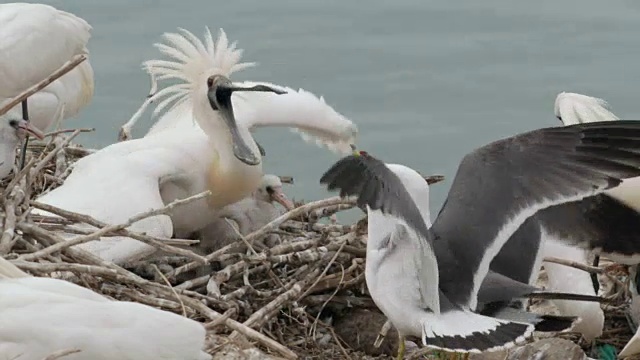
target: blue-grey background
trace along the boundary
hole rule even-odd
[[[97,89],[93,101],[78,118],[67,122],[67,127],[92,126],[98,130],[79,139],[86,146],[101,147],[115,141],[118,128],[138,107],[150,89],[148,77],[140,68],[141,62],[160,55],[152,45],[164,33],[183,27],[201,36],[206,25],[216,32],[221,26],[245,53],[244,61],[258,61],[260,66],[239,73],[237,79],[263,80],[312,91],[359,125],[359,146],[389,162],[400,162],[425,173],[442,173],[448,181],[433,188],[432,210],[438,211],[460,160],[467,152],[490,141],[540,127],[559,125],[553,114],[553,101],[560,91],[573,91],[607,99],[619,117],[639,119],[640,41],[640,3],[633,0],[538,0],[534,1],[482,0],[435,1],[431,0],[371,0],[363,1],[329,0],[316,1],[256,0],[213,1],[209,0],[44,0],[44,2],[82,17],[94,27],[89,45]],[[304,142],[286,129],[261,129],[255,136],[266,149],[265,171],[295,177],[296,185],[286,190],[297,199],[312,200],[328,196],[318,184],[319,176],[338,156]],[[149,111],[133,134],[141,137],[151,124]]]

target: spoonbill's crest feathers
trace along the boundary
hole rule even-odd
[[[212,75],[216,74],[228,77],[233,73],[255,65],[253,62],[240,62],[244,50],[236,49],[236,42],[229,44],[227,37],[222,28],[215,44],[210,31],[206,26],[204,35],[205,39],[204,43],[192,33],[179,27],[179,33],[165,33],[163,37],[167,43],[156,43],[155,47],[172,59],[168,60],[148,60],[143,63],[143,68],[156,80],[176,80],[180,82],[166,87],[153,95],[153,99],[162,99],[154,111],[155,116],[166,107],[173,103],[172,108],[178,106],[182,102],[190,100],[189,94],[196,88],[198,82],[203,80]]]
[[[603,99],[575,93],[562,92],[558,94],[555,101],[554,110],[555,116],[562,121],[564,125],[572,125],[580,123],[619,120],[617,116],[610,111],[611,109],[607,101]]]

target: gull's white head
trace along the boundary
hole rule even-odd
[[[270,203],[275,201],[279,203],[288,210],[292,210],[294,208],[294,204],[288,198],[285,194],[282,189],[283,185],[281,180],[279,176],[274,175],[270,174],[265,174],[262,178],[261,182],[258,188],[255,193],[255,197],[260,200],[265,201]]]
[[[179,29],[180,33],[166,33],[162,35],[168,44],[154,44],[160,51],[172,60],[147,60],[143,65],[154,81],[159,80],[177,80],[178,83],[166,87],[154,94],[153,99],[162,99],[154,111],[155,115],[171,104],[171,110],[185,102],[191,102],[191,107],[182,107],[193,111],[193,115],[198,124],[209,136],[221,141],[227,141],[237,158],[248,165],[258,165],[261,159],[243,135],[244,129],[239,129],[234,116],[231,100],[232,93],[238,91],[268,91],[278,93],[283,92],[264,85],[242,87],[234,84],[228,79],[231,74],[255,65],[254,63],[240,63],[242,50],[236,48],[235,42],[230,44],[222,28],[215,44],[208,28],[206,28],[203,42],[187,30]]]
[[[561,121],[565,126],[583,123],[619,120],[619,118],[610,111],[609,105],[605,100],[598,98],[576,93],[561,92],[556,98],[554,106],[554,113],[557,119]]]
[[[406,166],[398,164],[386,164],[387,167],[398,176],[402,183],[420,211],[428,227],[431,225],[429,202],[429,186],[438,182],[444,180],[444,176],[440,175],[427,176],[423,176],[416,171]]]

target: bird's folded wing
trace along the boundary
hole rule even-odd
[[[280,126],[293,128],[293,130],[299,132],[306,141],[314,142],[319,145],[323,145],[331,150],[345,154],[350,151],[350,144],[354,144],[357,133],[357,127],[353,122],[337,112],[321,97],[319,98],[310,92],[301,89],[297,91],[291,88],[264,82],[244,82],[237,85],[249,87],[262,84],[286,92],[286,94],[278,94],[270,92],[234,92],[232,96],[232,102],[237,121],[251,129],[266,126]]]
[[[10,3],[0,5],[0,69],[0,97],[6,98],[15,96],[44,79],[77,54],[86,53],[86,46],[90,36],[91,26],[84,20],[74,15],[43,4]],[[33,51],[37,51],[38,56],[34,56]]]
[[[145,138],[113,145],[98,152],[81,159],[63,185],[40,197],[37,201],[91,216],[100,221],[110,224],[120,224],[141,213],[164,207],[159,188],[159,183],[162,178],[181,171],[181,166],[188,166],[188,157],[183,153],[174,151],[169,145],[144,149],[121,151],[116,147],[130,147],[135,144],[150,141]],[[115,261],[126,257],[131,249],[131,256],[149,246],[128,238],[116,237],[88,243],[81,246],[106,260]],[[128,229],[158,237],[171,237],[173,232],[171,220],[167,215],[156,215],[136,222]]]
[[[369,155],[352,155],[341,159],[325,172],[321,179],[321,183],[326,184],[329,190],[339,190],[342,197],[349,196],[356,196],[358,206],[367,207],[369,211],[379,211],[387,216],[396,218],[398,224],[391,237],[391,241],[399,242],[404,241],[414,241],[414,248],[419,250],[413,253],[407,260],[412,262],[415,266],[415,270],[423,307],[428,308],[438,314],[440,310],[438,284],[438,264],[432,247],[428,229],[417,206],[396,174],[391,171],[383,162]]]
[[[492,260],[511,236],[525,220],[539,211],[550,206],[583,199],[619,185],[623,179],[640,176],[640,121],[609,121],[536,130],[498,141],[482,147],[467,155],[461,162],[446,201],[431,229],[436,239],[433,243],[440,244],[439,238],[445,239],[447,252],[462,266],[456,266],[450,271],[440,273],[440,287],[449,299],[459,304],[466,304],[473,310],[477,303],[477,293]],[[442,267],[439,250],[437,245],[436,252]]]
[[[599,248],[602,252],[626,256],[640,255],[640,214],[635,209],[606,193],[597,195],[551,207],[538,212],[534,217],[542,228],[556,239],[590,249]],[[620,187],[625,186],[624,182]]]

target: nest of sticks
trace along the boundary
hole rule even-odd
[[[208,331],[208,344],[212,354],[228,343],[256,346],[268,354],[284,358],[337,358],[346,357],[348,351],[325,321],[335,311],[360,304],[371,306],[373,302],[367,297],[364,279],[365,243],[361,224],[347,225],[324,223],[320,221],[340,211],[352,208],[354,203],[336,197],[303,204],[235,243],[206,256],[201,256],[183,247],[174,247],[196,242],[192,240],[164,239],[129,232],[126,228],[136,221],[148,216],[170,213],[173,208],[207,195],[206,193],[172,203],[163,208],[139,215],[123,224],[105,224],[84,214],[77,214],[33,201],[36,197],[59,186],[70,172],[71,164],[94,151],[71,143],[73,138],[87,129],[50,133],[44,142],[29,144],[24,168],[0,183],[0,222],[2,229],[0,240],[0,253],[20,268],[36,276],[61,277],[113,299],[138,302],[184,315],[204,323]],[[159,248],[173,266],[170,270],[156,268],[158,273],[155,279],[145,278],[131,271],[104,261],[71,245],[98,239],[102,236],[124,236],[129,236]],[[210,276],[175,283],[175,279],[207,263],[217,269],[211,275],[220,294],[209,295],[203,290]],[[251,244],[274,231],[280,235],[282,243],[258,252]],[[84,223],[95,226],[99,230],[82,232],[70,225]],[[57,218],[30,214],[34,207],[61,216]],[[78,233],[73,239],[65,240],[59,235],[60,231]]]
[[[325,359],[329,358],[362,359],[377,357],[386,358],[395,353],[398,342],[393,329],[384,341],[385,345],[372,352],[372,343],[385,320],[368,295],[364,278],[366,218],[348,226],[322,220],[354,206],[353,202],[335,197],[324,200],[302,204],[253,233],[213,253],[203,256],[177,245],[192,244],[194,240],[157,238],[125,230],[133,223],[145,217],[169,213],[179,205],[209,195],[204,193],[137,216],[122,224],[105,224],[84,214],[73,213],[34,201],[36,197],[60,185],[70,172],[71,164],[94,151],[71,143],[72,139],[89,128],[51,133],[44,142],[28,146],[24,168],[0,183],[0,221],[1,225],[0,253],[20,268],[36,276],[61,277],[113,299],[137,302],[180,314],[204,323],[207,330],[209,352],[215,355],[230,345],[242,349],[258,348],[266,353],[279,358]],[[71,245],[98,239],[102,236],[128,236],[158,247],[169,266],[162,269],[151,262],[156,275],[150,276],[108,263]],[[633,334],[622,315],[628,294],[618,294],[614,305],[606,306],[607,328],[600,341],[613,344],[619,351]],[[253,243],[272,233],[279,233],[282,243],[257,250]],[[214,270],[210,275],[185,279],[184,275],[208,263]],[[50,211],[61,218],[31,215],[32,208]],[[84,232],[70,226],[79,223],[94,225],[98,230]],[[67,240],[58,235],[59,231],[78,233],[73,239]],[[569,333],[560,336],[579,342],[579,338]],[[339,320],[353,314],[350,324]],[[590,269],[586,271],[603,273],[603,269]]]

